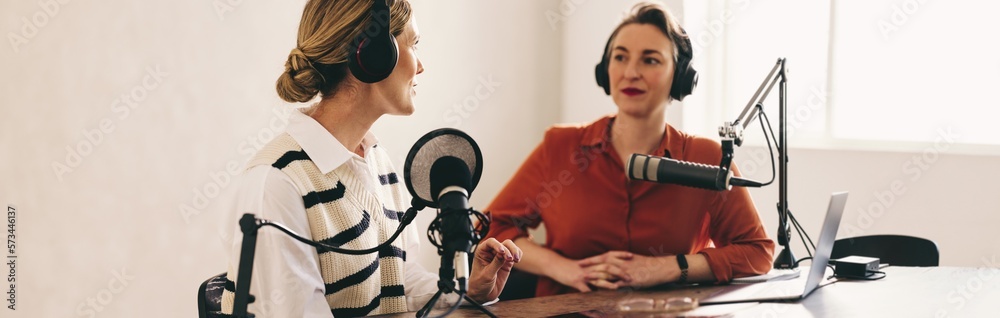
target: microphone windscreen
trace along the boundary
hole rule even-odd
[[[440,158],[451,157],[463,161],[469,177],[467,192],[470,197],[482,174],[482,164],[483,160],[482,153],[478,145],[470,136],[459,130],[450,128],[442,128],[430,132],[421,137],[413,146],[407,156],[404,165],[404,181],[415,203],[419,203],[426,207],[437,208],[437,195],[431,188],[432,166],[437,163]],[[451,161],[455,159],[447,159]]]
[[[430,170],[430,186],[432,198],[436,201],[441,195],[444,189],[451,186],[458,186],[467,191],[471,186],[471,181],[472,177],[469,169],[464,160],[451,156],[446,156],[440,158],[435,161]]]

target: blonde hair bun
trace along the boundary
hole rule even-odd
[[[279,97],[286,101],[303,103],[313,99],[319,92],[319,87],[322,81],[320,73],[314,68],[309,60],[300,49],[296,48],[290,52],[285,65],[285,72],[281,75],[277,81],[277,90]]]

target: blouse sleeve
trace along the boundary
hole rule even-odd
[[[540,207],[535,203],[537,194],[543,193],[542,184],[546,177],[547,154],[545,148],[545,140],[535,148],[506,185],[502,189],[486,210],[492,214],[492,223],[487,237],[492,237],[502,242],[505,240],[528,236],[527,228],[536,228],[542,221]]]
[[[703,250],[699,253],[705,255],[717,281],[722,282],[727,282],[737,277],[743,277],[764,274],[770,270],[774,247],[774,242],[768,238],[748,190],[742,187],[734,187],[730,190],[719,193],[714,200],[711,211],[710,235],[715,247]],[[734,163],[733,168],[735,175],[740,175]]]

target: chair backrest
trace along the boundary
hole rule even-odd
[[[838,239],[834,244],[831,259],[835,259],[853,255],[879,258],[881,263],[899,266],[939,266],[939,251],[936,243],[927,239],[916,237],[900,235],[871,235],[849,238]]]
[[[224,315],[221,311],[221,300],[225,286],[227,273],[222,273],[208,279],[201,284],[198,290],[198,309],[200,318],[214,318],[229,317],[229,315]]]

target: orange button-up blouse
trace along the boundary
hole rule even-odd
[[[527,236],[526,228],[535,228],[543,221],[546,227],[545,246],[570,259],[582,259],[614,250],[622,250],[644,255],[658,256],[699,253],[705,255],[717,281],[724,282],[736,277],[764,274],[770,269],[774,244],[766,235],[748,191],[736,186],[729,191],[717,192],[674,185],[628,180],[623,163],[610,143],[609,133],[615,117],[609,116],[585,126],[556,126],[547,131],[543,141],[531,154],[486,210],[492,212],[493,222],[488,236],[503,240]],[[688,135],[667,125],[661,144],[653,154],[691,162],[718,165],[721,158],[721,145],[714,140]],[[536,296],[570,293],[576,290],[540,276]]]

